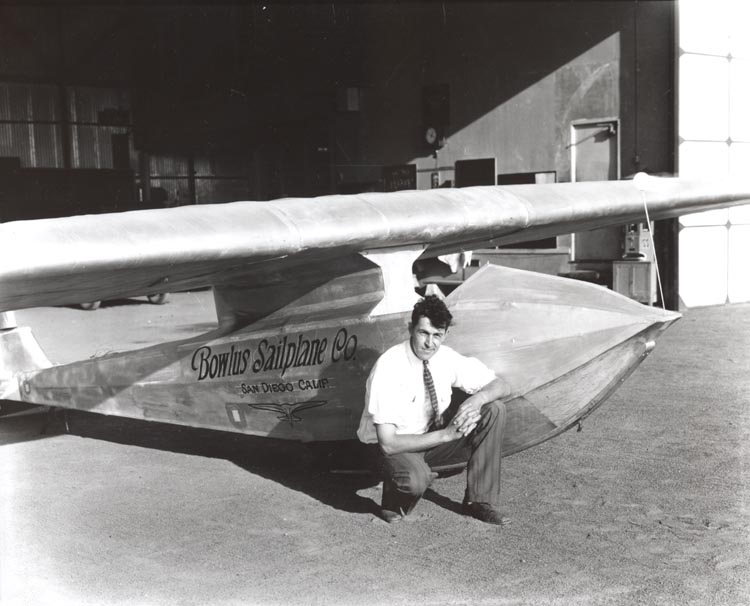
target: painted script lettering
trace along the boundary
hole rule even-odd
[[[298,391],[321,390],[329,389],[333,388],[332,379],[328,378],[322,378],[314,379],[299,379],[293,383],[289,382],[263,382],[255,384],[241,383],[239,386],[239,392],[241,396],[256,394],[279,393]]]
[[[353,359],[356,352],[357,344],[357,338],[355,334],[349,335],[345,328],[341,328],[337,333],[333,341],[332,353],[331,357],[333,362],[338,362],[342,357],[347,361]]]
[[[323,364],[328,343],[328,339],[305,339],[301,333],[296,341],[290,340],[286,337],[274,344],[265,339],[259,343],[256,358],[252,366],[253,372],[257,373],[261,371],[280,370],[282,378],[288,369]]]
[[[193,351],[189,366],[196,375],[198,381],[261,373],[272,373],[279,379],[284,379],[285,375],[292,369],[320,366],[329,363],[347,362],[356,358],[358,339],[355,334],[351,334],[344,328],[340,328],[333,337],[319,336],[310,337],[300,332],[296,337],[286,335],[274,339],[264,338],[253,348],[242,347],[233,343],[228,351],[222,351],[226,345],[202,346]],[[296,389],[306,389],[299,384]]]
[[[191,362],[191,368],[198,373],[198,381],[203,380],[208,377],[212,379],[230,376],[240,375],[246,372],[251,354],[249,349],[237,350],[233,344],[230,351],[214,354],[210,346],[202,346],[194,352]]]

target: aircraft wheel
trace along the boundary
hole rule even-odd
[[[79,306],[81,309],[89,311],[95,310],[99,308],[101,304],[101,301],[94,301],[90,302],[80,303]]]
[[[150,303],[157,305],[161,305],[165,303],[167,299],[167,293],[160,293],[158,294],[148,295],[148,299]]]

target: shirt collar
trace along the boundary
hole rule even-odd
[[[422,367],[422,360],[419,359],[413,351],[411,345],[409,338],[404,343],[405,353],[406,351],[406,356],[408,361],[411,366],[417,366]]]
[[[409,363],[412,367],[419,367],[420,373],[422,370],[423,364],[423,360],[422,360],[416,356],[411,347],[410,339],[404,342],[404,347],[406,352],[406,356]],[[428,366],[431,367],[433,361],[440,351],[438,348],[438,352],[428,361]]]

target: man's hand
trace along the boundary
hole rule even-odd
[[[459,429],[458,425],[452,421],[449,424],[440,430],[445,436],[447,441],[452,441],[460,439],[465,435],[461,429]]]
[[[476,427],[481,417],[481,409],[483,405],[478,399],[469,398],[460,406],[449,427],[453,428],[457,432],[462,436],[469,435]]]
[[[375,424],[376,431],[381,450],[387,455],[391,455],[406,452],[418,452],[430,449],[435,446],[456,440],[463,436],[453,424],[441,429],[422,434],[396,434],[396,425],[388,424]]]
[[[503,378],[496,378],[487,385],[480,391],[466,399],[459,408],[451,423],[461,435],[467,435],[471,433],[478,423],[481,417],[481,410],[484,405],[495,400],[508,397],[510,393],[510,388]]]

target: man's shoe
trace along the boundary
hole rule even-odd
[[[462,509],[464,514],[472,517],[485,523],[502,526],[506,525],[510,523],[510,519],[506,517],[498,510],[488,503],[463,501]]]
[[[382,519],[389,523],[393,523],[401,521],[404,517],[398,512],[394,511],[385,509],[381,509],[381,513]]]
[[[404,513],[399,501],[400,501],[396,487],[391,481],[385,479],[383,486],[381,508],[381,516],[387,523],[392,523],[400,521],[403,517]]]

